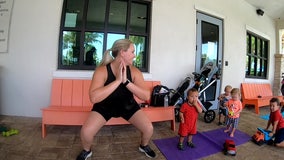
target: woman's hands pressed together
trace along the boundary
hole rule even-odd
[[[119,67],[114,69],[116,70],[116,79],[117,80],[122,83],[125,83],[127,80],[127,75],[126,66],[122,58],[120,58],[119,61]]]

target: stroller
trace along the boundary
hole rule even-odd
[[[216,115],[216,114],[214,110],[218,110],[218,106],[214,106],[211,102],[207,101],[206,92],[206,90],[215,83],[220,77],[217,66],[215,66],[213,62],[207,62],[201,69],[201,74],[194,72],[190,76],[185,78],[180,84],[177,89],[172,92],[172,95],[170,95],[170,99],[171,105],[175,106],[176,108],[175,112],[176,120],[179,121],[178,115],[180,106],[186,101],[186,97],[185,95],[186,91],[190,88],[196,88],[199,92],[199,102],[202,107],[204,114],[205,112],[204,119],[205,123],[210,123],[215,119]]]

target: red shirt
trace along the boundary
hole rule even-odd
[[[181,105],[180,112],[182,112],[184,117],[184,123],[180,123],[179,130],[179,134],[182,136],[187,136],[189,134],[196,134],[197,132],[197,123],[198,113],[197,109],[193,106],[188,104],[189,103],[185,103]]]
[[[272,112],[271,111],[270,115],[269,119],[273,126],[276,120],[277,122],[278,120],[278,124],[276,130],[278,130],[282,128],[284,128],[284,120],[280,111],[281,110],[276,110],[278,111]]]

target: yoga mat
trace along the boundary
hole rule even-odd
[[[265,114],[267,115],[262,115],[259,117],[265,120],[269,120],[269,114]],[[284,112],[282,112],[282,117],[284,117]]]
[[[251,136],[238,130],[237,129],[233,138],[229,137],[229,133],[224,133],[225,128],[221,128],[219,129],[213,130],[205,132],[199,132],[194,136],[193,137],[193,143],[195,144],[195,148],[190,148],[185,144],[185,151],[178,150],[177,146],[179,137],[178,136],[170,138],[161,139],[153,140],[154,143],[165,157],[166,157],[167,160],[188,160],[199,159],[222,151],[223,149],[223,145],[226,139],[233,139],[236,145],[240,145],[251,140]],[[186,139],[185,142],[187,142]]]

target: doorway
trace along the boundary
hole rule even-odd
[[[195,72],[200,73],[201,73],[202,69],[203,66],[209,63],[211,63],[217,67],[218,67],[218,72],[220,73],[222,65],[223,45],[223,20],[205,14],[200,12],[197,12],[196,28],[197,32],[196,36],[197,40],[196,49],[196,55]],[[215,82],[207,86],[209,86],[204,93],[207,101],[211,102],[212,104],[213,109],[217,109],[218,107],[218,102],[217,97],[219,96],[220,92],[221,82],[221,78],[218,78]]]

